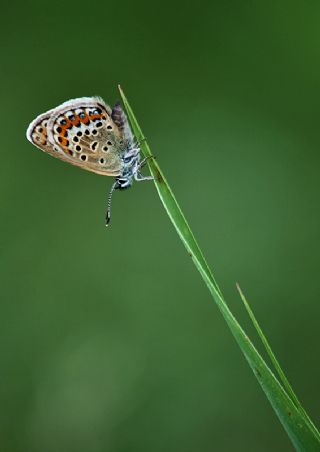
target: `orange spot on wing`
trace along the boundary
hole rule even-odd
[[[86,113],[84,118],[79,118],[82,123],[87,124],[90,120],[90,118],[89,117]]]
[[[72,128],[72,121],[70,121],[67,117],[66,120],[67,121],[66,125],[63,126],[64,129],[68,129]]]
[[[101,119],[103,115],[101,114],[92,114],[91,116],[90,114],[90,119],[92,120],[97,119]]]
[[[68,118],[63,118],[66,120],[66,124],[59,124],[60,129],[61,127],[60,136],[64,136],[66,133],[66,131],[72,127],[72,123],[71,122]]]
[[[80,117],[77,115],[75,115],[75,119],[71,121],[70,121],[72,125],[78,127],[81,121]]]
[[[90,118],[91,120],[96,119],[105,119],[105,116],[103,114],[100,114],[96,115],[90,115]]]

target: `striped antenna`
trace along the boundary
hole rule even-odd
[[[112,186],[108,196],[107,203],[106,220],[106,227],[109,225],[111,217],[111,211],[112,195],[118,184],[118,183],[119,182],[115,181]]]

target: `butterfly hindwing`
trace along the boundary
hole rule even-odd
[[[102,99],[95,97],[93,98],[81,98],[68,101],[56,108],[40,116],[30,125],[27,135],[31,142],[44,151],[72,164],[93,172],[104,175],[119,175],[122,167],[121,150],[125,148],[126,142],[123,132],[111,118],[111,109]]]
[[[43,151],[55,157],[59,157],[60,159],[69,161],[69,159],[65,157],[61,150],[57,147],[55,148],[53,144],[49,141],[48,132],[48,123],[51,116],[54,111],[54,109],[43,114],[38,116],[29,126],[27,132],[27,137],[30,142]]]

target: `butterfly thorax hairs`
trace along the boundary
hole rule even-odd
[[[30,125],[27,131],[27,138],[35,145],[49,154],[89,171],[102,175],[115,176],[115,181],[111,188],[108,198],[106,221],[107,226],[110,221],[111,202],[112,194],[115,189],[125,189],[130,187],[134,181],[149,180],[153,177],[143,177],[140,171],[145,161],[140,161],[140,148],[132,133],[126,116],[119,102],[111,109],[100,97],[80,98],[68,101],[61,105],[37,117]]]

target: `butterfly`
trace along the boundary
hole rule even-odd
[[[112,109],[99,97],[83,97],[70,100],[40,115],[32,121],[27,130],[27,137],[30,142],[43,151],[51,155],[88,171],[107,176],[114,176],[115,180],[108,195],[106,218],[107,227],[110,221],[112,195],[115,189],[123,190],[130,187],[134,181],[153,180],[151,176],[146,177],[141,174],[141,170],[147,159],[141,160],[139,144],[133,135],[128,120],[120,102],[116,103]]]

